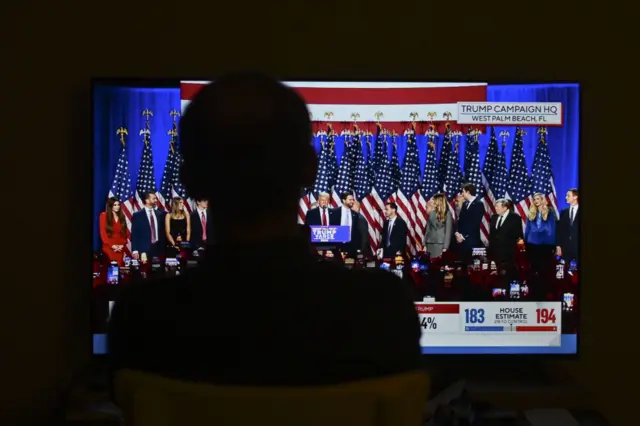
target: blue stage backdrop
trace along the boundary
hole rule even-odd
[[[111,186],[122,145],[116,132],[119,127],[128,128],[127,147],[133,189],[137,178],[143,147],[143,140],[139,133],[145,126],[145,119],[142,114],[142,110],[149,109],[154,113],[150,124],[156,184],[159,190],[165,163],[169,150],[170,137],[168,133],[172,127],[171,110],[180,110],[180,89],[101,86],[94,86],[94,195],[93,199],[94,225],[94,248],[99,249],[98,215],[104,210],[107,196]],[[564,195],[570,188],[578,186],[579,168],[579,127],[580,111],[579,86],[575,84],[528,84],[524,85],[488,85],[487,101],[532,102],[562,102],[564,109],[564,127],[548,127],[548,145],[560,209],[564,207]],[[523,139],[527,168],[531,171],[538,140],[535,127],[524,128],[526,134]],[[506,129],[510,134],[505,151],[508,169],[515,132],[515,127],[496,127],[496,135]],[[490,134],[482,134],[479,139],[481,167],[490,141]],[[421,168],[424,164],[426,155],[426,137],[418,135],[417,139]],[[398,158],[402,167],[406,146],[406,138],[398,138]],[[461,169],[464,167],[465,137],[461,137],[459,149]],[[339,162],[343,149],[342,138],[336,138],[336,153]],[[436,147],[439,158],[443,139],[441,134]],[[319,141],[315,149],[320,150]]]

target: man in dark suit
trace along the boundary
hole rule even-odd
[[[229,170],[242,170],[243,179],[269,189],[269,194],[249,208],[223,207],[209,210],[216,240],[198,266],[182,272],[180,276],[132,284],[122,287],[112,311],[108,335],[109,360],[112,370],[131,369],[183,380],[242,386],[317,386],[391,375],[421,369],[420,329],[410,285],[392,274],[378,269],[350,270],[332,262],[319,261],[310,251],[308,236],[295,221],[301,187],[307,187],[315,179],[317,159],[311,140],[312,128],[305,102],[295,90],[267,76],[257,73],[236,73],[218,78],[198,92],[186,109],[180,123],[181,144],[184,162],[181,168],[182,182],[191,196],[211,199],[220,194],[220,183],[228,180]],[[258,135],[238,142],[238,134]]]
[[[490,259],[494,261],[499,268],[504,264],[511,264],[515,261],[515,257],[518,241],[523,238],[523,234],[522,221],[519,215],[509,210],[509,205],[507,199],[500,199],[495,202],[495,208],[496,214],[492,215],[490,223],[490,227],[489,246],[488,250]]]
[[[579,252],[579,239],[580,225],[579,202],[578,188],[572,188],[567,193],[565,199],[569,206],[561,212],[556,231],[557,245],[556,249],[557,255],[562,257],[566,261],[577,260]]]
[[[306,214],[305,224],[309,226],[330,226],[328,225],[336,226],[340,225],[340,216],[335,214],[334,209],[329,208],[330,196],[328,193],[320,192],[317,200],[318,206],[308,210],[307,215]]]
[[[463,185],[462,190],[462,194],[465,200],[460,210],[457,225],[457,231],[455,234],[456,241],[458,245],[458,250],[462,258],[466,260],[471,256],[473,248],[484,247],[481,238],[481,224],[484,213],[484,206],[481,199],[477,198],[477,191],[475,185],[468,183]]]
[[[144,203],[143,208],[132,215],[131,224],[131,248],[135,256],[141,256],[144,252],[149,259],[163,255],[166,247],[165,218],[165,212],[156,208],[157,206],[157,195],[153,192],[145,192],[141,197]]]
[[[360,246],[359,250],[367,257],[371,256],[371,247],[369,241],[369,225],[367,220],[361,212],[360,202],[356,201],[353,204],[352,209],[358,216],[357,226],[359,234],[360,240]]]
[[[395,257],[399,253],[404,256],[406,251],[406,242],[408,229],[405,221],[397,215],[397,205],[392,202],[385,205],[385,212],[386,219],[384,222],[381,236],[381,240],[383,248],[383,258]]]
[[[191,232],[191,244],[194,249],[202,249],[213,242],[213,229],[212,222],[210,219],[208,204],[208,200],[204,198],[198,198],[196,201],[196,209],[193,210],[190,216]]]

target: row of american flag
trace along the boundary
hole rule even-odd
[[[156,194],[158,199],[158,208],[165,210],[170,210],[171,198],[176,197],[182,197],[185,201],[185,208],[190,212],[195,208],[193,200],[188,199],[184,188],[179,177],[179,170],[182,159],[179,146],[177,119],[181,114],[176,110],[171,110],[170,114],[173,118],[172,128],[167,133],[170,138],[169,148],[159,190],[156,184],[151,137],[151,131],[150,122],[153,117],[153,111],[146,109],[141,113],[145,118],[145,127],[138,132],[143,141],[142,154],[134,191],[129,165],[126,138],[128,134],[128,129],[121,127],[116,130],[122,146],[117,162],[115,172],[109,193],[109,197],[114,197],[120,200],[122,209],[127,220],[127,226],[131,229],[130,221],[133,213],[143,208],[144,204],[142,197],[146,192],[152,192]]]
[[[369,225],[369,241],[373,251],[378,248],[384,219],[383,209],[386,202],[395,202],[398,207],[398,214],[408,225],[407,247],[412,254],[418,251],[424,238],[427,220],[426,203],[436,193],[445,193],[450,203],[451,211],[455,219],[454,199],[459,193],[463,183],[473,183],[477,189],[477,195],[485,204],[485,213],[480,230],[483,243],[488,243],[490,218],[494,211],[494,202],[501,198],[509,198],[514,202],[515,210],[522,218],[524,227],[534,193],[546,194],[550,206],[558,214],[558,205],[545,128],[536,129],[539,137],[531,173],[527,170],[523,144],[524,129],[516,128],[512,133],[503,131],[496,135],[495,128],[491,128],[491,140],[481,169],[478,136],[482,131],[470,128],[463,134],[447,125],[442,137],[431,125],[425,135],[417,135],[415,121],[401,134],[386,130],[378,122],[376,133],[360,131],[355,123],[352,130],[334,132],[330,122],[314,136],[320,144],[317,175],[314,186],[305,192],[299,202],[298,221],[303,224],[307,212],[321,191],[331,194],[331,203],[335,208],[341,204],[339,194],[351,191],[360,202],[361,210]],[[505,148],[510,135],[513,139],[509,171],[506,164]],[[426,157],[420,165],[418,144],[426,144]],[[399,164],[398,145],[406,146],[403,162]],[[335,150],[340,143],[344,148],[339,162]],[[465,138],[465,152],[459,152],[460,138]],[[436,152],[439,137],[443,138],[439,157]],[[498,135],[503,140],[499,144]]]
[[[409,227],[408,247],[411,252],[417,252],[424,237],[426,222],[426,203],[435,193],[442,192],[449,198],[452,213],[455,217],[454,199],[463,183],[473,183],[485,205],[485,215],[480,234],[485,244],[488,240],[490,217],[494,211],[493,204],[499,198],[513,199],[517,212],[525,222],[534,192],[546,194],[550,205],[557,212],[557,199],[546,137],[547,131],[543,127],[538,129],[539,138],[531,173],[527,171],[522,138],[524,130],[517,128],[515,132],[509,171],[506,166],[505,149],[509,132],[501,132],[502,143],[499,144],[495,129],[491,127],[491,140],[481,169],[478,136],[480,131],[469,128],[465,134],[448,129],[444,132],[440,156],[436,155],[437,138],[441,136],[432,128],[424,135],[418,135],[414,123],[402,135],[386,130],[379,124],[375,133],[355,130],[336,133],[328,123],[325,130],[317,132],[315,137],[321,146],[318,159],[318,170],[314,187],[307,190],[299,202],[298,221],[303,224],[308,210],[315,201],[319,192],[326,192],[332,195],[331,202],[334,207],[341,205],[339,193],[352,192],[361,204],[361,211],[369,224],[369,240],[373,251],[378,247],[384,218],[382,212],[386,202],[396,202],[399,213]],[[129,167],[126,138],[128,130],[122,127],[117,130],[122,145],[109,195],[120,200],[125,217],[130,221],[132,214],[143,207],[142,194],[153,191],[158,196],[158,208],[168,211],[171,198],[178,196],[187,200],[186,207],[190,212],[194,207],[179,179],[179,168],[182,161],[178,142],[177,119],[179,113],[174,110],[170,112],[174,119],[168,134],[171,138],[159,190],[155,178],[150,123],[154,112],[144,109],[145,126],[139,133],[143,140],[142,155],[134,191]],[[463,167],[460,167],[459,141],[461,137],[466,138]],[[426,158],[421,167],[418,152],[418,144],[426,144]],[[406,146],[403,162],[399,163],[398,144]],[[342,144],[343,153],[338,162],[336,144]]]

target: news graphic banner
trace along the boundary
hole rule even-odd
[[[415,306],[419,317],[422,333],[420,342],[422,347],[508,347],[561,346],[561,324],[562,302],[466,302],[460,303],[438,302],[417,302]]]
[[[474,124],[504,126],[563,126],[563,114],[562,103],[556,102],[458,102],[458,107],[457,124]]]
[[[337,244],[348,243],[351,239],[349,226],[310,226],[311,230],[311,243],[318,243],[330,244],[334,243]]]

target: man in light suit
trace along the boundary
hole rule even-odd
[[[137,252],[139,256],[146,252],[147,258],[158,257],[164,255],[166,245],[165,220],[164,216],[165,212],[156,208],[157,204],[157,195],[153,192],[146,192],[141,195],[145,206],[132,215],[131,224],[131,246],[132,252]]]
[[[468,183],[462,186],[462,194],[465,200],[460,210],[456,233],[455,236],[460,256],[464,259],[471,257],[473,248],[484,247],[481,238],[481,224],[484,213],[484,206],[481,200],[477,196],[477,191],[475,185]]]

